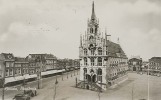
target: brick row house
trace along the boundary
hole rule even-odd
[[[61,70],[66,68],[67,63],[69,63],[68,59],[66,62],[64,59],[58,59],[52,54],[30,54],[26,57],[16,57],[11,53],[1,53],[0,56],[0,86],[2,86],[2,80],[4,77],[4,73],[5,75],[5,82],[8,83],[9,83],[22,80],[24,79],[35,78],[37,77],[38,73],[42,73],[44,75],[51,74],[56,72],[58,71],[54,71],[59,69]],[[77,65],[79,62],[79,60],[77,60]],[[70,59],[72,60],[70,61],[76,61],[74,60]],[[71,67],[73,67],[72,64]],[[77,66],[79,66],[78,64]]]
[[[160,76],[161,72],[161,57],[151,57],[153,58],[149,59],[149,65],[148,70],[149,68],[149,74],[151,75]]]
[[[130,72],[131,71],[142,71],[142,63],[143,61],[141,60],[143,59],[138,56],[134,56],[130,58],[128,62]]]

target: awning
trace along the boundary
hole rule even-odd
[[[29,79],[30,77],[30,75],[28,74],[24,74],[26,75],[22,75],[26,78],[24,79]]]
[[[26,78],[23,76],[17,76],[15,77],[16,81],[23,80]]]
[[[41,75],[43,76],[44,75],[48,75],[48,73],[46,72],[42,72]]]
[[[53,70],[49,70],[51,71],[47,71],[47,74],[53,74]]]
[[[36,78],[38,76],[36,74],[32,74],[31,76],[30,74],[30,78]]]
[[[46,71],[45,75],[46,73],[46,75],[51,74],[57,73],[65,71],[65,69],[61,70],[54,70]],[[43,73],[44,73],[44,72],[43,71]],[[43,75],[43,74],[42,73],[42,75]]]
[[[16,81],[17,80],[13,77],[7,77],[9,78],[5,78],[5,85],[7,83]]]

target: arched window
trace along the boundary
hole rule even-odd
[[[85,56],[84,61],[84,65],[87,65],[87,58]]]
[[[87,72],[87,68],[83,68],[84,72],[85,75]]]
[[[98,55],[102,55],[102,48],[99,47],[98,50]]]
[[[99,68],[97,72],[98,77],[98,81],[101,81],[102,83],[102,69]]]
[[[100,56],[98,59],[98,66],[102,66],[102,58]]]
[[[97,33],[97,28],[95,28],[95,33]]]
[[[87,68],[83,68],[84,72],[84,78],[87,79],[87,74],[86,76],[87,72]]]
[[[102,69],[99,68],[97,72],[98,75],[102,75]]]
[[[94,66],[94,58],[92,56],[91,61],[91,66]]]
[[[87,55],[87,49],[85,47],[84,51],[84,55]]]
[[[94,49],[91,49],[91,55],[94,55]]]
[[[93,33],[93,28],[90,28],[90,33]]]
[[[95,37],[91,36],[90,35],[89,40],[93,40],[94,38]]]

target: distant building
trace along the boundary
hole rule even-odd
[[[62,71],[62,69],[65,69],[67,65],[71,68],[71,67],[75,67],[75,66],[79,67],[79,60],[71,59],[67,60],[60,60],[56,58],[53,54],[30,54],[26,57],[16,57],[11,53],[1,53],[0,56],[0,87],[2,87],[2,81],[5,77],[5,85],[9,85],[8,86],[23,82],[22,81],[22,80],[26,81],[30,81],[34,80],[40,76],[39,78],[41,78],[42,75],[46,76],[50,75],[49,76],[55,73],[56,73],[56,70],[60,69],[60,71],[57,71],[60,72]]]
[[[1,53],[0,56],[0,60],[4,62],[3,63],[5,68],[5,77],[9,77],[14,76],[14,65],[15,59],[13,54],[11,53]]]
[[[61,68],[63,68],[67,70],[75,69],[79,69],[80,67],[80,63],[79,59],[69,59],[65,58],[67,59],[58,59],[58,66]]]
[[[130,58],[128,62],[129,66],[129,70],[132,71],[142,71],[142,66],[141,68],[142,64],[142,58],[138,57],[132,57],[131,60]]]
[[[119,82],[127,79],[127,75],[126,71],[128,70],[128,61],[127,57],[119,44],[115,43],[111,41],[107,40],[107,35],[105,32],[105,37],[103,37],[101,32],[100,31],[98,18],[97,20],[94,9],[94,4],[93,2],[92,9],[92,13],[91,18],[92,19],[88,20],[87,29],[87,33],[85,33],[85,35],[80,37],[79,55],[80,57],[80,78],[81,82],[79,83],[80,87],[83,87],[89,89],[93,89],[93,87],[98,88],[98,87],[104,89],[105,91],[107,87],[118,83]]]
[[[149,59],[149,73],[153,75],[160,75],[161,71],[161,57],[151,57],[153,58]]]
[[[29,74],[30,73],[29,70],[29,63],[27,59],[25,58],[19,57],[15,57],[14,68],[14,76],[24,75],[25,74]]]
[[[149,64],[149,62],[148,61],[144,61],[143,60],[142,65],[141,67],[143,72],[147,72]]]
[[[40,68],[41,66],[41,71],[53,70],[56,69],[57,58],[53,55],[51,54],[29,54],[27,57],[28,60],[30,64],[30,66],[36,66],[38,68],[39,67]],[[37,71],[37,70],[38,69],[34,70]]]

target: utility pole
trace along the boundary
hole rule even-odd
[[[23,79],[23,83],[22,84],[24,88],[24,95],[25,93],[25,83],[26,85],[25,81],[24,70],[22,71],[22,75],[24,78]]]
[[[62,82],[63,80],[63,70],[62,72]]]
[[[75,66],[74,68],[74,77],[75,75]]]
[[[53,100],[55,100],[56,96],[56,86],[58,83],[57,79],[57,75],[56,74],[56,79],[55,83],[54,94]]]
[[[67,78],[68,80],[68,68],[66,68]]]
[[[37,72],[37,77],[38,85],[38,89],[40,89],[40,85],[41,75],[42,66],[43,62],[42,61],[42,56],[41,58],[39,57],[37,58],[35,59],[37,59],[36,64],[37,62],[40,67],[38,71]],[[42,86],[42,80],[41,82],[41,88]]]
[[[77,76],[76,78],[76,88],[77,86]]]
[[[71,78],[72,76],[72,69],[71,71]]]
[[[133,94],[134,84],[133,82],[132,91],[132,100],[133,100]]]
[[[6,68],[6,62],[4,62],[4,66],[3,77],[2,84],[3,84],[2,88],[3,86],[2,93],[2,100],[4,100],[5,87],[5,80]]]
[[[37,71],[37,79],[38,85],[38,89],[40,89],[40,84],[39,82],[40,78],[39,80],[40,76],[39,71]]]

